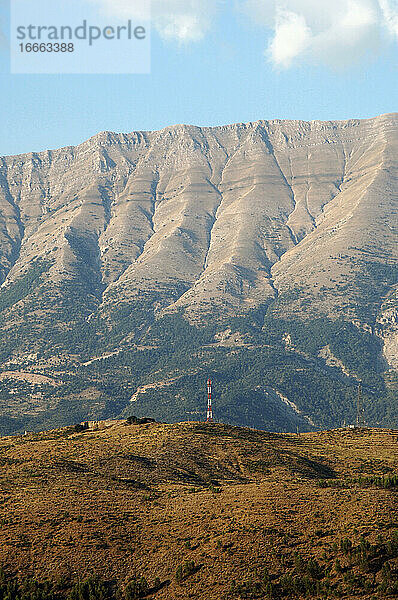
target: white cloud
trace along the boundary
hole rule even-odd
[[[333,66],[345,66],[372,52],[376,52],[387,39],[398,41],[398,0],[152,0],[152,24],[162,37],[168,40],[176,40],[181,43],[197,42],[203,39],[209,31],[219,10],[227,11],[242,10],[248,14],[256,24],[263,27],[267,36],[271,34],[267,54],[272,63],[277,67],[288,68],[299,60],[308,60]],[[143,19],[150,0],[88,0],[95,3],[113,17]]]
[[[277,16],[274,39],[273,37],[269,47],[269,52],[274,63],[283,67],[289,67],[295,57],[306,49],[311,41],[311,31],[307,25],[304,17],[295,13],[284,10],[279,10]]]
[[[394,37],[398,38],[398,0],[378,0],[387,26],[390,32]]]
[[[211,26],[217,9],[218,0],[151,0],[152,23],[161,36],[170,40],[174,39],[182,43],[187,42],[197,42],[204,38]],[[110,15],[123,18],[145,19],[149,0],[90,0],[97,4]]]
[[[289,67],[297,60],[301,58],[335,66],[344,66],[352,63],[368,53],[377,51],[388,34],[398,37],[398,0],[325,0],[242,0],[242,6],[257,24],[273,30],[273,36],[268,48],[268,56],[275,66],[285,68]]]

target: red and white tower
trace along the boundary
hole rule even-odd
[[[206,421],[208,422],[212,422],[213,421],[212,402],[212,383],[210,377],[207,381],[208,398],[207,411],[207,417]]]

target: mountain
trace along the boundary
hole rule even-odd
[[[398,189],[398,114],[390,114],[371,119],[335,122],[269,121],[209,128],[179,125],[157,132],[101,133],[78,147],[0,158],[0,314],[2,371],[0,377],[1,428],[5,432],[67,424],[76,420],[114,416],[121,413],[152,414],[163,420],[202,419],[206,377],[213,377],[217,418],[233,423],[287,430],[331,426],[357,418],[357,385],[364,384],[358,419],[374,425],[397,426],[398,345],[397,208]]]
[[[393,599],[398,593],[397,464],[397,431],[350,429],[301,434],[278,434],[218,424],[195,423],[131,425],[123,421],[96,424],[97,430],[75,432],[73,427],[0,439],[0,516],[2,526],[0,530],[0,596],[25,600],[136,600],[140,598],[216,600],[307,598]]]

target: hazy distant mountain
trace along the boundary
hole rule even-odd
[[[79,146],[0,159],[0,298],[3,370],[0,385],[5,431],[51,423],[62,424],[81,417],[114,415],[131,405],[134,412],[154,412],[163,419],[202,418],[203,382],[209,372],[218,384],[220,418],[234,422],[292,429],[298,420],[305,425],[330,425],[355,416],[354,390],[359,379],[364,382],[364,419],[383,424],[397,424],[395,370],[398,366],[398,113],[370,119],[339,122],[264,121],[212,128],[177,125],[158,132],[102,133]]]

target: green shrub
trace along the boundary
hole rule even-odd
[[[100,581],[96,578],[89,578],[84,581],[76,583],[72,588],[67,596],[67,600],[108,600],[109,596],[108,591],[103,582]]]
[[[189,560],[191,561],[186,561],[182,564],[177,567],[175,577],[177,582],[180,583],[193,574],[198,570],[198,568],[195,564],[193,560]]]
[[[87,428],[85,425],[81,424],[77,424],[74,426],[74,430],[77,434],[78,433],[85,431]]]
[[[344,538],[340,543],[340,547],[343,553],[346,554],[346,555],[351,553],[353,548],[353,545],[350,539],[348,538]]]
[[[131,580],[130,580],[126,587],[124,591],[124,600],[138,600],[144,597],[148,594],[149,590],[149,586],[147,581],[144,577],[136,576]]]

